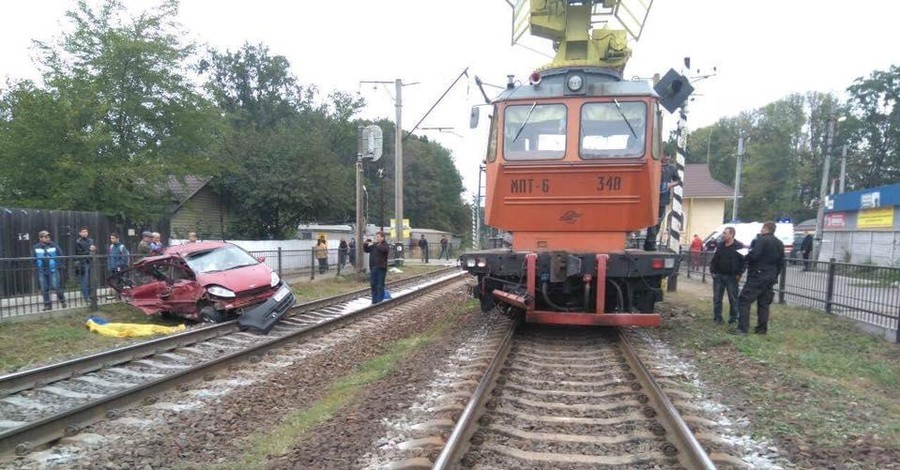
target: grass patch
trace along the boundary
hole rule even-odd
[[[342,408],[361,396],[368,387],[392,373],[406,358],[411,356],[424,347],[439,339],[456,323],[460,316],[471,309],[471,302],[453,309],[448,315],[441,316],[433,326],[423,333],[387,344],[382,354],[360,365],[354,372],[339,379],[325,394],[321,399],[308,408],[296,411],[286,416],[278,426],[265,432],[256,433],[247,439],[247,450],[238,462],[221,465],[212,468],[242,470],[264,468],[270,457],[283,455],[289,452],[294,443],[317,425],[330,419]]]
[[[804,308],[773,305],[768,335],[731,336],[725,333],[724,327],[712,323],[712,305],[710,296],[686,290],[667,296],[666,303],[684,311],[666,327],[665,333],[680,347],[694,352],[705,381],[725,388],[754,409],[746,412],[755,413],[754,428],[758,436],[788,438],[808,443],[813,448],[836,448],[845,446],[861,436],[877,436],[881,446],[900,448],[900,426],[896,418],[900,413],[900,403],[895,399],[900,393],[900,346],[860,331],[851,320]],[[751,311],[751,326],[755,319],[755,306]]]
[[[91,332],[86,328],[85,323],[92,313],[85,309],[81,309],[56,317],[31,321],[9,322],[0,324],[0,370],[6,373],[74,356],[121,346],[141,341],[141,338],[126,339],[105,337]],[[99,312],[93,313],[112,322],[135,323],[157,323],[173,326],[176,322],[149,317],[140,311],[125,304],[102,305]]]

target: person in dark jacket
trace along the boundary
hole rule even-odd
[[[136,250],[136,260],[139,260],[151,255],[151,244],[153,241],[153,233],[145,230],[142,234],[142,239],[139,243]]]
[[[348,254],[349,262],[352,266],[356,267],[356,246],[357,248],[356,242],[355,235],[348,243]]]
[[[341,238],[339,243],[338,250],[338,267],[341,268],[346,264],[347,260],[348,250],[348,246],[347,241],[343,238]]]
[[[757,301],[757,325],[753,333],[760,334],[767,334],[769,314],[769,308],[774,298],[773,287],[784,265],[784,245],[774,234],[776,227],[775,222],[765,222],[758,237],[751,246],[751,250],[746,257],[748,275],[747,280],[738,298],[739,308],[739,316],[737,329],[729,332],[740,334],[747,334],[749,329],[749,321],[750,309],[753,302]]]
[[[733,227],[726,227],[723,232],[723,241],[717,247],[709,266],[710,272],[713,276],[713,288],[714,292],[713,303],[713,321],[718,324],[723,323],[722,310],[724,293],[728,292],[729,308],[729,325],[733,326],[738,320],[738,283],[744,271],[744,257],[738,250],[743,249],[743,244],[735,239],[735,231]]]
[[[442,258],[449,260],[449,242],[446,236],[447,235],[443,235],[440,241],[440,245],[441,249],[439,256],[439,260]]]
[[[420,254],[422,262],[427,263],[429,262],[429,245],[426,239],[424,234],[422,234],[418,242],[418,246],[420,250]]]
[[[50,299],[50,289],[56,291],[57,297],[60,307],[66,308],[65,296],[60,281],[60,272],[62,264],[59,258],[63,255],[62,251],[58,244],[52,241],[48,231],[40,231],[38,235],[40,241],[33,246],[33,249],[39,282],[44,304],[43,311],[48,311],[52,309],[52,303]]]
[[[82,227],[79,232],[79,236],[75,242],[75,255],[79,257],[76,262],[76,273],[80,278],[80,287],[83,298],[87,302],[90,298],[90,279],[91,261],[90,257],[96,252],[96,247],[93,240],[89,236],[89,231],[87,227]]]
[[[120,240],[117,233],[110,233],[109,238],[110,243],[107,253],[107,277],[112,278],[118,274],[125,271],[128,267],[130,254],[126,247]],[[117,299],[121,296],[117,293],[107,296],[107,300]],[[119,277],[116,277],[114,282],[119,283],[123,280]]]
[[[809,260],[810,254],[813,249],[813,235],[807,232],[805,237],[801,243],[800,247],[800,251],[802,255],[803,261],[803,271],[808,271],[809,265]]]
[[[671,190],[681,183],[676,166],[669,163],[671,155],[671,151],[664,151],[662,156],[661,165],[662,176],[661,177],[658,213],[656,225],[647,228],[647,232],[644,244],[644,251],[656,251],[657,239],[662,219],[665,215],[665,211],[670,199]]]
[[[387,261],[390,249],[385,240],[384,232],[380,231],[376,233],[376,238],[374,244],[369,238],[364,242],[363,251],[369,254],[370,280],[372,304],[377,304],[384,300],[384,287],[387,269]]]

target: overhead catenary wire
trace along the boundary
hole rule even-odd
[[[468,77],[468,67],[466,67],[456,78],[451,84],[431,107],[425,114],[415,125],[403,138],[404,141],[411,135],[428,116],[443,99],[452,89],[459,81],[463,76]]]

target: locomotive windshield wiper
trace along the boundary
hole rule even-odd
[[[531,115],[536,106],[536,102],[533,102],[533,103],[526,116],[525,119],[520,127],[516,133],[514,138],[512,142],[515,142],[518,138],[528,123]]]
[[[615,99],[613,101],[620,115],[625,122],[634,137],[636,138],[638,137],[633,127],[621,109],[619,102]]]

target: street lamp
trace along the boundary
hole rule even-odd
[[[837,122],[842,122],[846,120],[845,116],[838,117],[833,115],[828,118],[825,159],[820,189],[819,202],[817,213],[815,234],[814,239],[815,241],[812,260],[817,262],[821,251],[822,237],[824,218],[824,214],[830,169],[832,146]]]

